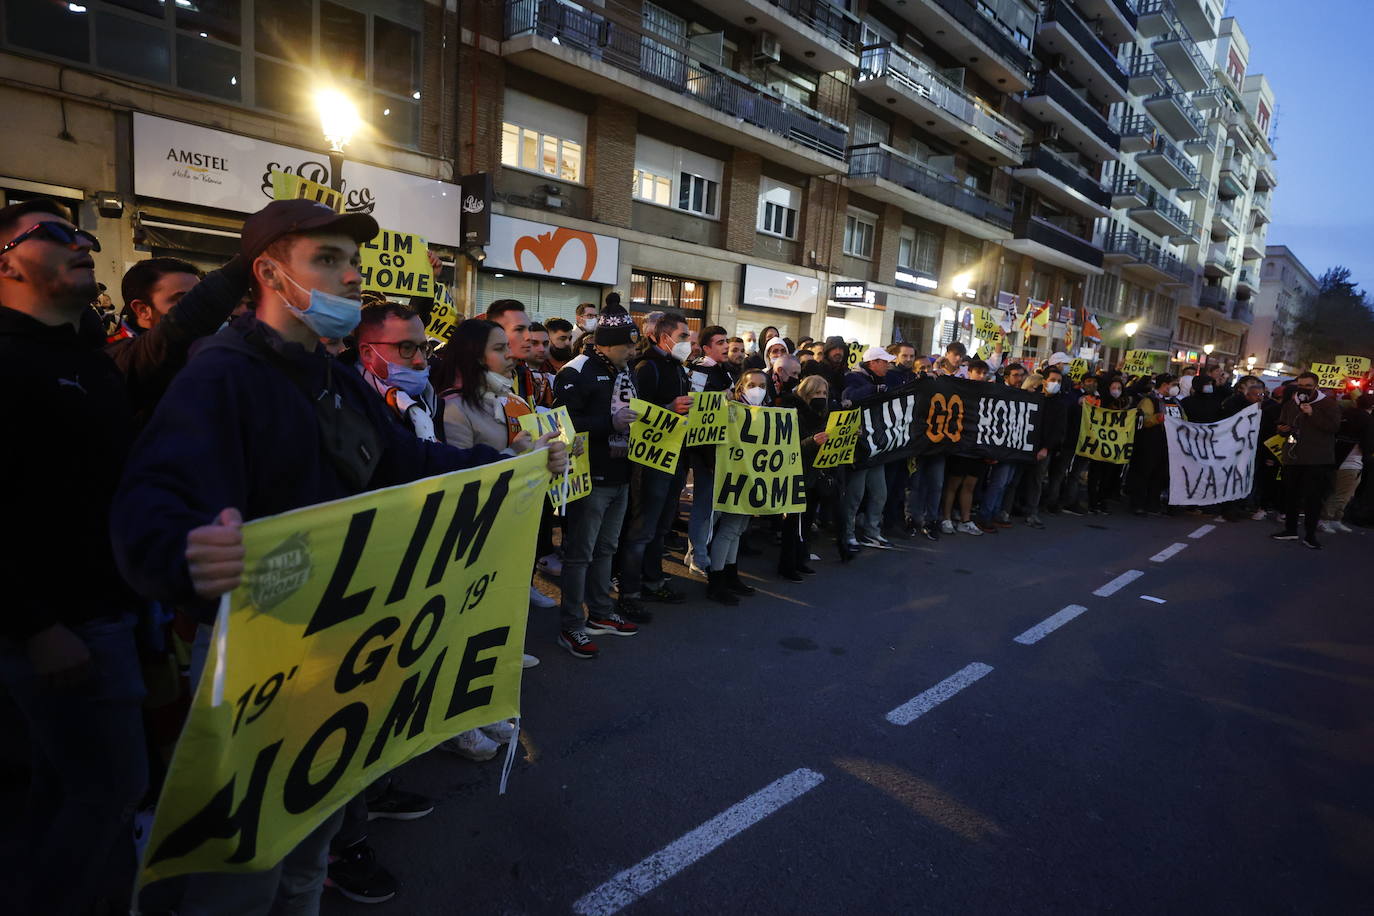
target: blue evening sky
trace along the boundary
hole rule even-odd
[[[1374,60],[1364,42],[1374,31],[1374,3],[1369,0],[1227,0],[1227,14],[1236,17],[1251,46],[1249,73],[1264,73],[1273,88],[1278,108],[1277,174],[1268,244],[1287,244],[1315,276],[1338,264],[1350,268],[1357,283],[1374,294],[1374,169],[1370,169],[1374,142],[1374,108],[1368,100],[1374,77]]]

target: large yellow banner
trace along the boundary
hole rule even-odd
[[[521,664],[538,521],[549,480],[543,450],[507,460],[251,522],[243,527],[246,574],[221,611],[214,644],[168,774],[142,864],[143,883],[197,871],[243,872],[269,869],[346,802],[385,772],[459,732],[519,714]]]
[[[1107,409],[1092,405],[1083,405],[1076,455],[1098,461],[1125,465],[1131,458],[1137,422],[1138,410],[1134,408],[1123,410]]]
[[[796,413],[794,409],[757,407],[729,401],[729,420],[727,444],[716,448],[714,508],[719,511],[748,515],[769,515],[804,511],[806,507],[805,481],[800,451]]]
[[[827,439],[819,448],[813,462],[813,468],[826,469],[853,463],[861,419],[861,412],[858,408],[849,410],[833,410],[828,414],[826,427]]]

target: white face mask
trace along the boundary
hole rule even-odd
[[[1046,393],[1051,395],[1056,394],[1060,391],[1061,386],[1060,382],[1054,381],[1056,382],[1046,382],[1044,386]]]
[[[1179,386],[1175,385],[1169,385],[1165,390],[1166,396],[1175,397],[1179,394]]]
[[[672,356],[680,362],[684,362],[690,357],[692,350],[692,345],[690,341],[679,341],[673,345],[671,352]]]
[[[762,405],[766,395],[765,389],[756,387],[748,388],[744,393],[745,400],[749,405],[758,406]]]
[[[587,317],[582,320],[582,326],[585,331],[589,333],[593,332],[596,328],[599,320],[594,316],[591,317]]]

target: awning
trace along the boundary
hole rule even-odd
[[[228,260],[239,252],[239,232],[223,226],[149,213],[144,209],[136,213],[134,225],[134,240],[137,245],[156,251],[181,252]]]

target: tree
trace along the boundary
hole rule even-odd
[[[1300,359],[1305,366],[1315,362],[1328,362],[1337,355],[1345,354],[1374,356],[1374,311],[1367,295],[1352,279],[1350,270],[1341,265],[1326,270],[1318,280],[1319,291],[1297,321],[1295,331]]]

